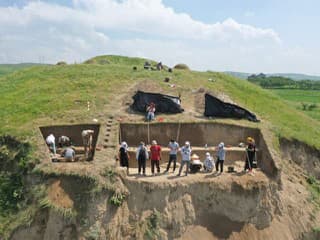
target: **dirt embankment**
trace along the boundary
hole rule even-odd
[[[173,181],[146,181],[142,179],[127,178],[124,174],[115,179],[124,187],[128,194],[121,206],[116,206],[109,201],[113,193],[107,190],[97,190],[95,185],[86,179],[74,177],[56,177],[48,180],[48,198],[55,207],[44,208],[38,213],[30,227],[21,227],[14,232],[11,238],[15,240],[26,239],[66,239],[104,239],[185,239],[204,239],[208,240],[223,239],[251,239],[255,240],[264,239],[313,239],[312,228],[320,219],[320,215],[309,200],[310,192],[306,189],[305,180],[293,167],[298,164],[310,172],[318,168],[319,152],[303,144],[282,139],[281,146],[283,161],[291,162],[281,174],[281,181],[270,180],[259,181],[253,177],[249,181],[244,177],[240,177],[238,182],[227,175],[205,181],[185,179]],[[69,209],[78,214],[74,216],[63,216],[63,213],[70,213]]]
[[[116,206],[109,201],[113,193],[107,190],[96,191],[96,186],[87,180],[74,177],[64,177],[49,179],[48,184],[48,199],[56,206],[43,209],[37,214],[33,223],[28,227],[21,227],[15,231],[11,238],[15,240],[26,239],[44,239],[48,240],[55,239],[82,239],[100,240],[109,239],[203,239],[209,240],[220,239],[302,239],[302,233],[311,230],[312,207],[306,201],[309,193],[302,184],[298,184],[296,179],[290,179],[286,176],[283,177],[283,189],[279,190],[278,184],[274,181],[256,181],[236,182],[232,180],[222,181],[193,181],[151,182],[130,179],[124,176],[115,178],[125,187],[128,194],[121,206]],[[74,216],[63,216],[63,211],[70,208],[78,214]]]
[[[285,138],[281,138],[280,141],[280,145],[282,156],[285,159],[289,160],[289,162],[292,162],[298,165],[303,168],[305,172],[314,176],[318,179],[320,179],[320,150],[317,149],[297,140],[289,140]]]

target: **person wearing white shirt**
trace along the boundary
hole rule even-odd
[[[46,141],[46,142],[50,149],[54,154],[55,155],[56,155],[56,151],[55,138],[53,134],[51,132],[51,134],[47,136]]]
[[[182,158],[178,176],[181,176],[181,172],[185,164],[187,165],[186,172],[186,177],[188,174],[190,166],[191,154],[192,150],[189,141],[186,141],[184,146],[181,148],[181,152]]]
[[[177,153],[179,150],[179,145],[175,140],[171,139],[168,145],[168,146],[170,150],[169,155],[169,159],[165,173],[167,173],[168,172],[172,161],[173,161],[173,174],[175,171],[176,167]]]

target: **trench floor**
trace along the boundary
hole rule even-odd
[[[209,173],[202,171],[195,173],[189,173],[188,176],[185,176],[185,167],[180,176],[176,176],[178,175],[179,168],[177,168],[174,173],[171,168],[168,173],[164,173],[165,168],[160,168],[160,174],[152,175],[150,166],[146,168],[146,176],[140,175],[138,173],[138,168],[130,168],[126,179],[133,181],[150,182],[164,182],[168,183],[173,182],[204,182],[208,181],[225,182],[223,183],[232,182],[237,182],[245,185],[247,183],[257,183],[266,184],[269,182],[269,178],[259,169],[254,169],[252,173],[246,173],[241,170],[236,168],[234,172],[231,173],[227,172],[227,166],[224,167],[224,172],[222,173],[214,171]]]

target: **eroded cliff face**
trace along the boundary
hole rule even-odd
[[[61,197],[55,204],[60,206],[69,201],[75,202],[73,206],[78,215],[74,217],[65,217],[54,208],[49,208],[41,210],[30,227],[17,229],[11,239],[37,239],[144,239],[152,237],[163,239],[174,239],[182,236],[189,226],[198,225],[206,229],[214,236],[221,238],[228,238],[234,231],[241,232],[246,224],[250,224],[257,229],[263,229],[268,227],[275,215],[281,213],[275,183],[250,181],[245,185],[231,181],[222,183],[212,181],[194,182],[154,183],[122,179],[129,194],[121,206],[117,207],[110,203],[111,192],[103,191],[90,197],[85,192],[89,190],[89,186],[77,186],[77,180],[69,178],[49,180],[49,188]],[[155,219],[156,223],[150,225],[150,220],[156,214]],[[49,195],[53,198],[54,194],[50,191]]]
[[[315,176],[318,179],[320,179],[320,151],[315,148],[297,140],[289,140],[285,138],[281,138],[280,141],[280,146],[283,159],[284,158],[302,167],[304,171],[311,175]]]
[[[282,164],[286,165],[286,170],[281,172],[280,181],[271,179],[267,177],[259,178],[258,173],[254,176],[238,175],[231,177],[227,174],[217,178],[209,176],[201,179],[190,177],[161,181],[151,178],[128,178],[120,171],[115,180],[115,186],[120,186],[126,197],[120,206],[113,205],[110,200],[114,192],[109,190],[94,191],[95,186],[90,183],[71,177],[57,177],[48,180],[48,187],[50,191],[51,201],[60,208],[64,206],[71,207],[78,215],[71,217],[65,217],[54,207],[48,207],[39,211],[31,226],[18,228],[10,238],[15,240],[26,239],[104,239],[196,239],[251,239],[255,240],[264,239],[316,239],[317,235],[312,233],[312,228],[320,219],[319,213],[310,200],[310,193],[306,187],[305,179],[296,168],[296,163],[307,169],[316,170],[314,166],[318,164],[317,151],[312,151],[303,145],[282,140],[281,145],[283,159]]]

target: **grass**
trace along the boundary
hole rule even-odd
[[[5,216],[1,216],[0,214],[0,239],[4,240],[9,239],[10,236],[13,230],[20,226],[30,226],[33,220],[36,213],[36,208],[33,206],[28,206],[27,208],[23,209],[15,214],[13,215]]]
[[[307,178],[307,183],[309,184],[309,188],[311,193],[311,199],[318,208],[320,208],[320,181],[315,178],[314,176],[311,176]]]
[[[212,72],[180,71],[175,69],[172,74],[163,71],[149,71],[141,69],[145,59],[123,57],[117,56],[101,56],[93,59],[107,59],[109,64],[79,64],[63,66],[37,66],[19,71],[0,78],[1,87],[0,91],[1,97],[0,102],[1,107],[0,114],[0,119],[3,123],[0,128],[0,133],[7,132],[19,135],[33,135],[32,128],[40,118],[47,122],[61,122],[72,117],[86,121],[100,113],[112,100],[120,89],[132,87],[136,83],[149,79],[153,80],[161,89],[166,89],[169,94],[182,95],[183,103],[188,101],[192,90],[201,87],[208,89],[214,92],[224,92],[240,105],[249,109],[263,119],[263,124],[268,126],[281,137],[294,138],[320,148],[320,123],[307,116],[293,106],[289,105],[276,94],[245,81],[220,73]],[[176,85],[175,89],[170,89],[163,79],[168,76],[172,77],[171,83]],[[91,102],[92,109],[89,116],[87,112],[87,101]],[[138,71],[132,71],[132,66],[138,66]],[[252,126],[261,127],[260,123]],[[207,81],[210,77],[213,81]]]
[[[146,219],[146,225],[145,234],[146,239],[150,239],[150,240],[154,239],[158,239],[160,236],[159,230],[161,219],[161,213],[155,209],[154,208],[152,214],[148,217]]]
[[[49,199],[45,197],[46,198],[41,199],[39,203],[41,208],[47,208],[52,209],[62,216],[63,218],[68,219],[73,219],[77,216],[77,212],[74,209],[70,208],[64,208],[56,205],[52,203]]]
[[[124,193],[123,195],[123,193],[119,191],[115,191],[111,197],[110,196],[109,202],[114,205],[118,207],[121,206],[124,201],[126,197]]]
[[[269,90],[271,91],[279,96],[286,101],[293,107],[299,110],[303,110],[302,108],[302,104],[309,104],[307,105],[315,104],[318,106],[317,107],[311,111],[304,111],[302,112],[313,118],[317,120],[320,120],[320,91],[318,90],[305,90],[283,89],[272,89],[274,90]]]

